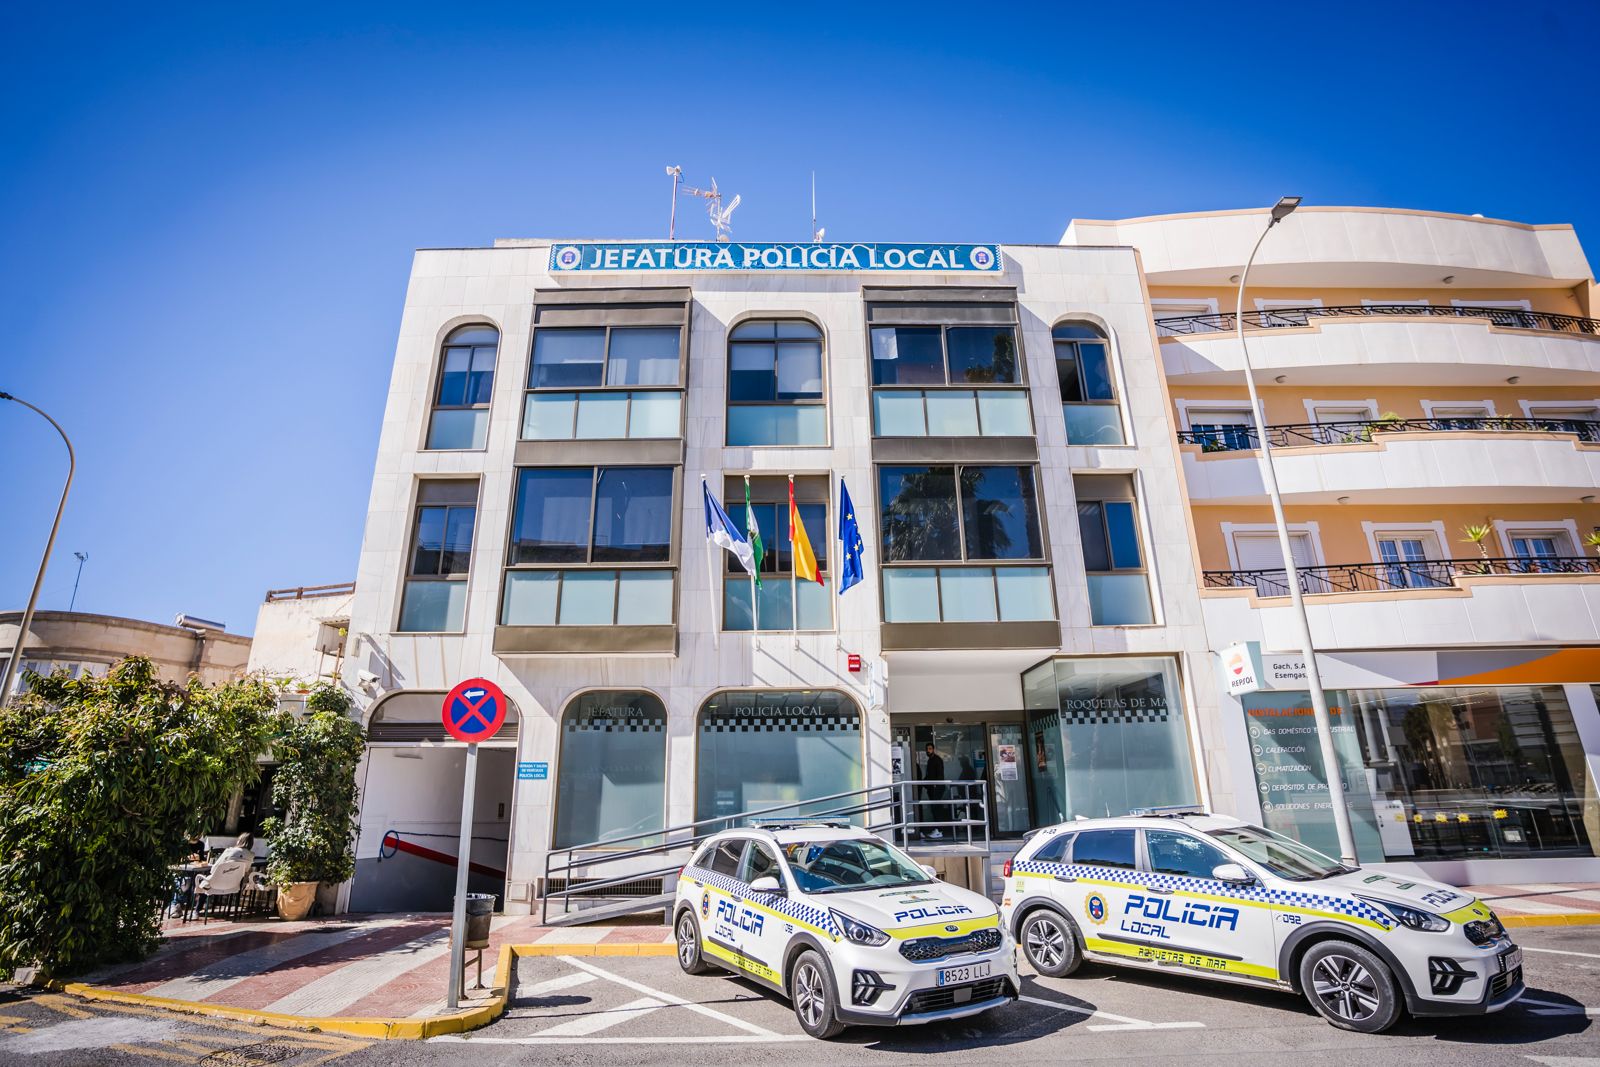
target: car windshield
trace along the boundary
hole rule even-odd
[[[872,888],[889,888],[928,883],[933,881],[912,859],[876,838],[850,838],[846,839],[787,843],[781,846],[796,883],[801,890],[808,893],[844,892]]]
[[[1339,862],[1298,842],[1257,826],[1244,825],[1210,831],[1209,836],[1241,852],[1276,876],[1292,881],[1310,881],[1345,873],[1349,870]]]

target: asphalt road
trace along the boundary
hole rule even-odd
[[[965,1064],[1160,1062],[1379,1067],[1388,1064],[1541,1064],[1547,1067],[1600,1066],[1600,1039],[1593,1027],[1600,1010],[1600,928],[1520,930],[1530,990],[1523,1002],[1493,1017],[1404,1023],[1386,1036],[1355,1035],[1329,1027],[1299,998],[1167,974],[1150,975],[1089,965],[1067,979],[1025,978],[1025,1001],[972,1019],[934,1026],[850,1031],[823,1046],[803,1036],[786,1002],[739,978],[683,976],[672,957],[526,958],[519,962],[513,1003],[500,1023],[472,1035],[424,1042],[369,1042],[173,1016],[145,1009],[116,1009],[49,995],[0,999],[0,1064],[30,1067],[191,1063],[209,1067],[405,1065],[593,1064],[626,1067],[720,1063],[804,1067],[819,1063],[884,1064],[946,1051]]]

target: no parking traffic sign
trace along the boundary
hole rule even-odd
[[[459,741],[471,744],[491,739],[503,724],[507,711],[507,702],[504,692],[494,683],[482,678],[472,678],[457,684],[447,695],[443,703],[442,722],[448,733]]]

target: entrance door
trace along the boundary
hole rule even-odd
[[[1029,807],[1023,763],[1026,758],[1022,724],[994,724],[989,727],[992,824],[995,835],[1001,837],[1021,835],[1030,828]]]
[[[952,723],[899,724],[892,730],[895,743],[907,745],[909,756],[908,780],[919,783],[930,778],[929,744],[937,757],[932,776],[952,782],[937,798],[930,794],[940,788],[916,785],[911,794],[916,801],[913,821],[941,823],[936,827],[923,827],[920,838],[922,842],[966,843],[967,829],[949,824],[964,818],[978,818],[982,808],[975,802],[964,804],[962,782],[984,782],[988,784],[989,834],[993,837],[1017,837],[1031,828],[1027,779],[1023,763],[1027,758],[1022,724]],[[971,828],[975,841],[982,836],[982,830],[975,826]]]

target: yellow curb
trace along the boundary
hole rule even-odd
[[[642,956],[655,957],[676,955],[675,944],[642,942],[601,944],[591,943],[539,943],[517,947],[518,956]]]
[[[1558,913],[1556,914],[1499,916],[1502,925],[1509,928],[1520,927],[1544,927],[1590,925],[1600,925],[1600,913]]]

